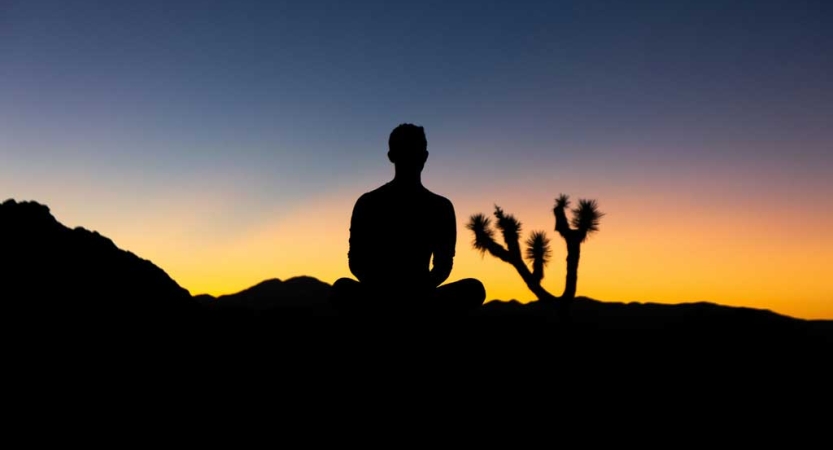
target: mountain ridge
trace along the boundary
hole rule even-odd
[[[19,310],[61,311],[65,312],[81,309],[91,312],[97,310],[127,314],[158,313],[149,309],[159,308],[176,315],[192,310],[195,305],[188,290],[182,287],[163,270],[148,260],[120,248],[110,239],[97,232],[82,227],[68,228],[58,221],[47,206],[33,201],[18,202],[9,198],[0,205],[0,241],[3,245],[2,261],[4,286],[2,296],[6,300],[11,300]]]
[[[327,308],[330,285],[311,276],[302,275],[282,280],[275,278],[268,279],[235,293],[221,295],[216,297],[206,294],[195,296],[201,304],[214,309],[237,309],[266,310],[280,308]]]
[[[833,323],[831,319],[809,319],[792,316],[764,308],[757,308],[746,306],[727,305],[705,300],[692,302],[672,303],[629,301],[614,301],[600,300],[584,296],[580,296],[575,299],[577,304],[592,302],[615,308],[642,307],[662,309],[679,307],[693,309],[725,308],[739,312],[745,312],[770,315],[795,320],[828,323]],[[281,307],[281,299],[274,299],[275,303],[272,307],[267,303],[271,301],[269,293],[276,291],[275,286],[283,286],[287,283],[291,284],[301,280],[306,280],[323,285],[328,288],[332,286],[310,275],[299,275],[282,280],[278,278],[271,278],[260,282],[234,293],[217,296],[202,294],[195,296],[204,298],[208,301],[217,301],[223,299],[237,299],[241,297],[256,298],[267,304],[257,305],[255,309],[265,310]],[[505,300],[499,299],[485,301],[484,308],[507,308],[518,309],[529,308],[533,309],[537,308],[537,300],[522,302],[516,299]],[[320,306],[327,302],[318,297],[316,304]],[[304,305],[293,305],[297,307]]]

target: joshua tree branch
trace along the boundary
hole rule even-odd
[[[540,283],[543,271],[542,265],[540,277],[529,270],[522,257],[518,241],[520,229],[520,223],[512,216],[504,213],[497,205],[494,215],[497,219],[497,226],[501,231],[508,248],[504,247],[496,242],[493,237],[494,231],[489,227],[490,219],[481,214],[473,215],[467,227],[475,233],[474,247],[482,252],[488,252],[495,257],[513,266],[522,278],[529,289],[542,301],[552,301],[557,298],[545,290]]]
[[[554,214],[556,220],[555,229],[563,238],[567,239],[571,231],[564,207],[556,206],[554,209]]]
[[[519,239],[521,231],[521,224],[513,215],[504,213],[504,211],[499,206],[495,205],[494,215],[497,219],[496,226],[500,230],[511,259],[522,259],[520,250]]]
[[[544,276],[544,268],[549,261],[551,253],[550,246],[550,242],[543,231],[534,231],[526,243],[527,247],[526,258],[532,262],[532,273],[534,278],[540,282]]]
[[[512,264],[512,258],[510,252],[501,245],[493,240],[486,245],[486,250],[493,256],[503,261]]]
[[[467,224],[467,228],[473,231],[475,238],[473,242],[473,246],[482,253],[487,251],[494,256],[506,262],[509,262],[509,252],[494,240],[494,231],[490,228],[491,220],[483,214],[476,214],[471,216],[469,223]]]

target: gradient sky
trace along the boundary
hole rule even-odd
[[[529,300],[533,297],[510,266],[472,250],[465,222],[472,213],[490,213],[495,202],[520,218],[526,230],[547,229],[556,247],[544,285],[558,295],[563,287],[565,249],[553,231],[552,204],[559,192],[598,200],[604,213],[601,232],[584,244],[577,293],[608,301],[711,302],[771,309],[798,317],[833,318],[833,7],[827,0],[459,2],[99,1],[0,0],[0,197],[45,202],[63,224],[98,230],[120,246],[155,262],[192,293],[233,293],[267,278],[312,275],[328,282],[349,274],[346,257],[349,217],[355,198],[391,179],[393,171],[385,156],[388,133],[402,121],[425,126],[430,155],[424,175],[425,186],[453,200],[458,215],[458,255],[451,280],[473,276],[484,280],[489,298]]]

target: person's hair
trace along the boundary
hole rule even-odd
[[[415,156],[420,155],[426,151],[427,147],[427,141],[423,127],[408,123],[403,123],[396,127],[391,133],[389,139],[389,156],[391,160],[395,162],[400,156],[404,155]]]

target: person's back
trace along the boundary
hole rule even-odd
[[[360,283],[347,279],[340,279],[335,283],[333,301],[341,309],[356,309],[362,306],[377,308],[399,307],[402,303],[412,306],[444,307],[466,309],[482,304],[485,299],[485,290],[479,281],[471,279],[463,280],[437,288],[450,276],[456,243],[456,220],[453,206],[449,200],[426,189],[421,182],[421,174],[428,155],[423,127],[403,123],[390,134],[388,158],[395,164],[396,175],[392,181],[360,197],[354,206],[350,227],[349,267]]]
[[[349,261],[352,269],[361,282],[386,290],[400,286],[411,286],[416,290],[420,285],[430,290],[439,284],[432,284],[431,261],[433,255],[434,265],[447,266],[450,271],[456,245],[456,219],[451,202],[421,186],[412,186],[391,182],[360,197],[356,204],[351,222]]]

